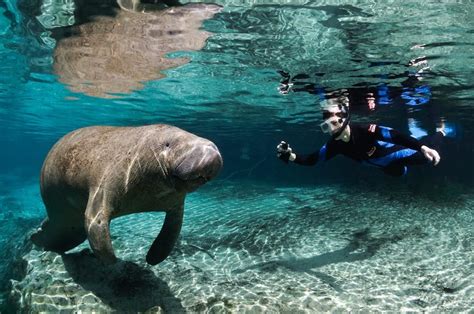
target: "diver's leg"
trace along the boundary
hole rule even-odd
[[[383,168],[382,169],[384,173],[391,176],[396,177],[402,176],[406,174],[408,169],[406,168],[408,167],[400,164],[392,164]]]
[[[408,166],[417,165],[429,164],[431,162],[420,152],[416,152],[409,156],[396,159],[392,161],[386,166],[382,168],[385,174],[393,176],[401,176],[407,174]],[[443,142],[445,136],[443,132],[438,131],[434,134],[430,136],[426,136],[420,139],[420,141],[422,144],[434,149],[440,153],[440,149]]]
[[[382,168],[385,174],[392,176],[402,176],[407,174],[408,170],[408,166],[417,165],[421,165],[429,163],[428,159],[420,152],[417,152],[412,155],[394,160],[386,166]]]

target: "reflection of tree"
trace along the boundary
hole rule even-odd
[[[198,4],[191,4],[148,13],[131,12],[117,9],[114,15],[106,14],[94,17],[90,22],[81,24],[62,30],[58,30],[55,35],[58,41],[54,54],[54,68],[59,77],[60,81],[68,85],[74,91],[101,97],[116,93],[127,93],[142,87],[143,82],[163,77],[160,71],[181,65],[188,62],[188,58],[168,58],[164,55],[170,52],[186,50],[200,50],[204,45],[210,33],[200,30],[203,20],[211,18],[221,8],[216,5]]]

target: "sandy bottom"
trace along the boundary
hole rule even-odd
[[[9,303],[14,310],[47,311],[67,310],[204,312],[255,312],[388,311],[471,312],[474,308],[474,194],[450,190],[434,191],[430,194],[417,193],[404,186],[389,191],[373,189],[355,190],[335,186],[286,188],[246,182],[228,182],[218,181],[188,196],[184,224],[180,241],[169,258],[157,266],[150,266],[145,263],[146,252],[161,228],[163,213],[131,215],[114,220],[112,224],[113,245],[121,262],[111,267],[102,266],[89,251],[87,242],[63,256],[33,248],[24,257],[24,278],[12,281]]]

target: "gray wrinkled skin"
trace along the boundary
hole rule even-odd
[[[109,230],[110,219],[129,214],[152,211],[166,211],[166,217],[161,231],[147,254],[147,263],[154,265],[165,259],[171,251],[179,235],[182,223],[185,196],[218,175],[223,163],[221,156],[216,146],[210,141],[170,125],[150,125],[139,127],[120,127],[98,126],[79,129],[68,134],[56,143],[49,153],[43,165],[41,176],[41,194],[47,210],[48,217],[37,232],[31,238],[34,243],[48,250],[62,253],[77,246],[87,238],[95,254],[106,263],[113,263],[116,259],[112,246]]]

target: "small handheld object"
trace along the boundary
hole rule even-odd
[[[277,157],[286,163],[287,163],[291,160],[292,162],[296,157],[296,156],[292,151],[292,150],[289,145],[289,144],[284,141],[281,141],[279,145],[277,147]]]

